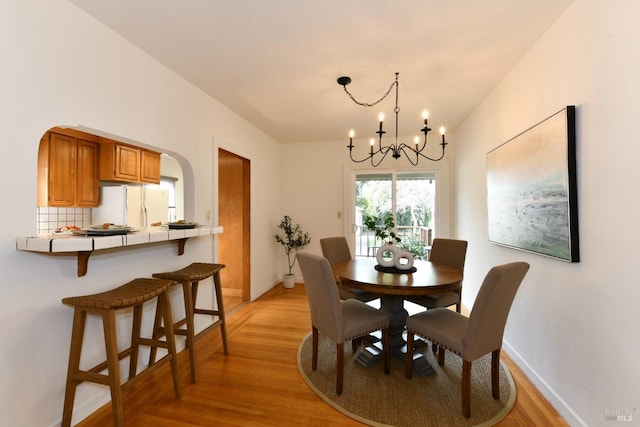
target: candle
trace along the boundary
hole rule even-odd
[[[419,139],[418,135],[417,137],[416,135],[414,138],[415,148],[415,150],[418,151]]]
[[[373,147],[375,142],[373,138],[371,138],[370,141],[370,152],[372,156],[373,154]]]
[[[442,142],[444,145],[445,141],[445,129],[444,127],[440,127],[440,129],[439,129],[442,136]]]
[[[352,140],[355,134],[354,130],[352,128],[349,132],[349,136],[350,140]]]
[[[422,116],[424,120],[424,121],[425,126],[428,122],[428,118],[429,114],[427,110],[423,110]]]
[[[382,132],[384,117],[384,113],[381,112],[378,117],[379,119],[379,131]]]

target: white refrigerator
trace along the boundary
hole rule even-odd
[[[158,188],[150,188],[145,185],[119,185],[117,186],[104,186],[100,188],[100,202],[99,207],[92,210],[92,224],[110,223],[118,225],[125,225],[135,228],[146,228],[157,222],[166,223],[169,219],[169,190]]]

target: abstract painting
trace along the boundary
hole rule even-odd
[[[488,233],[490,242],[570,262],[579,262],[576,163],[575,106],[568,106],[487,153],[487,185]]]

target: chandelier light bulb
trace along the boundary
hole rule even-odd
[[[422,116],[425,121],[427,120],[429,116],[429,112],[427,110],[423,110],[422,115]]]
[[[352,138],[355,136],[355,133],[353,129],[352,128],[349,132],[349,137]]]
[[[444,135],[445,133],[445,127],[441,126],[439,130],[441,135]]]
[[[381,124],[384,120],[384,113],[380,112],[378,118],[380,123],[381,121]]]

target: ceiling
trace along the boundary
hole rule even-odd
[[[335,80],[341,76],[350,76],[353,82],[347,87],[358,101],[371,103],[383,96],[399,71],[400,135],[414,135],[422,127],[421,111],[428,108],[430,114],[429,125],[436,130],[441,124],[452,131],[506,74],[568,6],[572,0],[394,0],[69,0],[175,72],[280,142],[346,140],[349,129],[355,129],[357,138],[370,138],[378,128],[377,117],[380,110],[385,112],[386,131],[393,130],[394,93],[374,108],[355,105]]]

